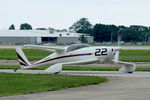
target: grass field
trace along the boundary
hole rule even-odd
[[[48,91],[56,90],[61,89],[75,87],[82,86],[86,86],[92,84],[98,84],[103,82],[107,82],[108,81],[107,78],[103,77],[83,76],[79,76],[61,75],[57,75],[39,74],[34,75],[32,74],[16,74],[0,73],[0,80],[3,80],[1,81],[0,82],[0,96],[6,96],[13,95],[24,94],[37,92]]]
[[[30,49],[23,49],[24,53],[25,53],[29,60],[37,60],[42,59],[42,58],[47,56],[51,54],[51,52],[44,51],[44,50]],[[16,54],[15,49],[0,49],[0,59],[11,60],[17,60],[18,59]]]
[[[122,50],[120,54],[120,59],[121,61],[125,61],[138,62],[150,62],[150,50]]]
[[[150,62],[150,50],[122,50],[120,54],[120,60],[122,61],[137,62]],[[49,56],[47,55],[51,54],[51,52],[43,51],[44,50],[29,49],[25,49],[22,51],[24,51],[29,60],[39,60],[43,58],[44,57]],[[17,58],[16,54],[15,49],[0,49],[0,59],[12,60],[16,60]]]
[[[86,67],[72,66],[63,66],[63,70],[67,70],[80,71],[118,71],[119,69],[119,67]],[[14,66],[4,65],[0,65],[0,69],[20,69],[20,66]],[[136,68],[136,71],[150,71],[150,68]],[[43,70],[49,67],[41,67],[39,68],[31,68],[34,70]]]

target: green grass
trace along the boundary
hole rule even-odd
[[[43,50],[31,49],[23,49],[24,53],[25,53],[29,60],[38,60],[43,58],[51,54],[53,52],[48,52]],[[18,59],[16,53],[15,49],[0,49],[0,59],[9,60],[17,60]]]
[[[150,50],[122,50],[120,54],[120,59],[121,61],[136,62],[150,62]],[[26,55],[29,60],[39,60],[51,54],[51,52],[48,52],[43,50],[29,49],[25,49],[22,51],[24,51]],[[15,50],[16,49],[0,49],[0,59],[11,60],[17,60],[17,56]]]
[[[107,78],[103,77],[89,76],[80,76],[62,75],[58,75],[40,74],[16,74],[0,73],[0,96],[5,96],[14,95],[23,94],[39,92],[46,91],[58,90],[61,89],[74,87],[85,86],[92,84],[98,84],[103,82],[107,82],[108,81]]]
[[[123,61],[137,62],[150,62],[150,50],[122,50],[120,54],[120,60]]]
[[[78,71],[118,71],[119,69],[119,67],[87,67],[73,66],[63,66],[63,70],[67,70]],[[13,65],[15,66],[5,65],[0,65],[0,69],[20,69],[20,66],[17,66]],[[150,68],[136,68],[136,71],[150,71]],[[36,70],[43,70],[49,67],[46,66],[45,67],[33,68],[31,69]]]

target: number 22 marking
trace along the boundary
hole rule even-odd
[[[95,56],[107,55],[107,48],[103,48],[101,49],[96,49]]]

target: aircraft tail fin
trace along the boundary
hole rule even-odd
[[[20,47],[18,48],[16,48],[16,52],[18,57],[18,60],[20,64],[21,68],[22,69],[26,68],[31,65],[25,55]]]

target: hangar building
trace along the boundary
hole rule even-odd
[[[0,44],[9,45],[16,45],[31,44],[35,44],[52,43],[60,43],[64,44],[69,43],[74,43],[79,42],[79,37],[82,35],[86,36],[87,38],[88,43],[93,43],[93,37],[86,34],[81,33],[77,33],[63,32],[56,32],[52,33],[48,30],[0,30]]]

